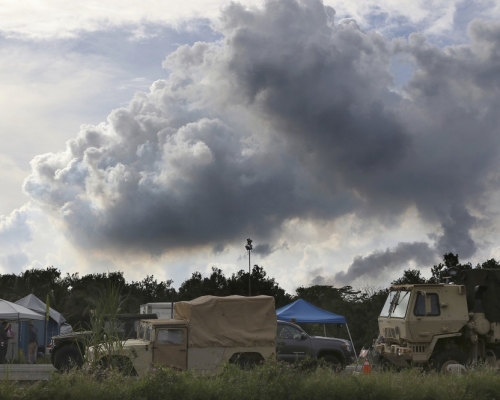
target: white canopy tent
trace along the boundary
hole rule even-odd
[[[29,294],[29,295],[15,302],[15,304],[18,304],[43,315],[45,315],[46,309],[46,304],[33,294]],[[58,312],[52,308],[49,307],[49,315],[59,326],[65,322],[65,318]]]
[[[21,305],[4,300],[0,298],[0,320],[15,320],[19,321],[34,320],[44,320],[45,316],[31,310]]]
[[[29,309],[21,305],[0,299],[0,320],[12,321],[13,324],[12,329],[17,331],[16,337],[8,341],[8,347],[6,353],[10,355],[11,360],[17,356],[19,359],[19,349],[21,333],[20,332],[21,321],[31,321],[36,320],[41,321],[45,320],[45,316]],[[14,349],[17,348],[17,351]]]

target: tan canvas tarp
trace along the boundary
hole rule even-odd
[[[233,296],[222,297],[210,296],[204,296],[194,300],[175,303],[174,310],[175,319],[187,320],[189,326],[188,343],[189,347],[234,347],[275,346],[277,323],[274,298],[270,296],[257,296],[253,297]]]

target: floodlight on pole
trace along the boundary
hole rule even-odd
[[[251,251],[253,247],[252,244],[253,241],[249,238],[248,237],[247,242],[245,248],[248,252],[249,262],[249,298],[251,295],[251,264],[250,259],[251,255]]]

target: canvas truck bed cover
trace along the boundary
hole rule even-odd
[[[270,346],[275,347],[275,341],[277,326],[274,297],[268,296],[257,296],[253,297],[233,296],[222,297],[210,296],[204,296],[193,300],[177,302],[174,307],[174,318],[187,320],[189,328],[188,343],[189,347],[250,347],[261,346],[266,347]]]

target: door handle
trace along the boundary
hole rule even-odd
[[[178,351],[182,352],[186,352],[186,349],[181,349]]]

